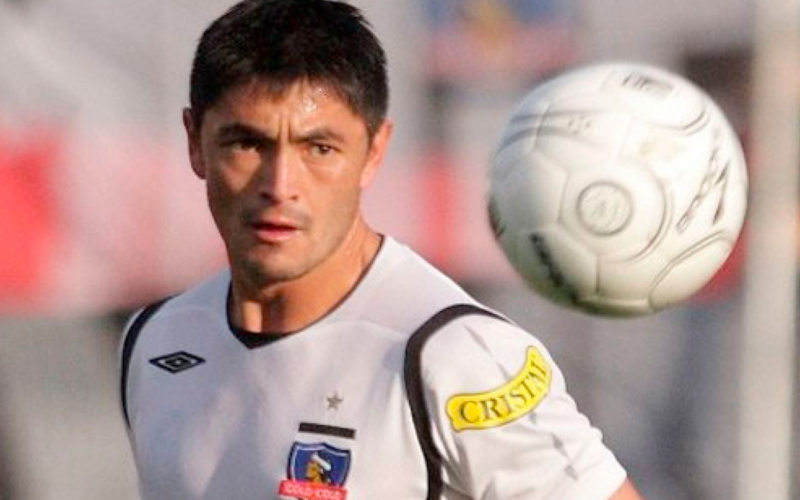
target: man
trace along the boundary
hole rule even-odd
[[[360,199],[382,162],[393,129],[385,117],[388,98],[384,53],[359,11],[345,4],[326,0],[244,0],[210,26],[199,43],[191,76],[191,108],[184,112],[192,169],[206,184],[211,213],[226,245],[230,268],[185,293],[142,310],[129,325],[122,349],[123,406],[145,500],[290,498],[312,499],[639,499],[623,470],[565,391],[563,377],[541,344],[509,321],[481,307],[460,288],[400,243],[369,228],[361,214]]]

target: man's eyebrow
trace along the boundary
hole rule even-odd
[[[249,137],[265,139],[268,137],[263,132],[251,126],[238,122],[237,122],[224,125],[218,129],[215,135],[218,139],[223,140],[231,138]]]
[[[270,139],[269,135],[263,131],[255,127],[239,122],[233,122],[222,126],[216,131],[215,136],[216,140],[222,141],[244,137],[257,139],[266,141]],[[293,139],[293,142],[304,142],[327,141],[338,143],[342,143],[346,142],[345,136],[341,133],[332,128],[325,126],[320,126],[297,134]]]
[[[325,141],[331,141],[341,143],[346,142],[344,135],[329,127],[321,126],[323,127],[314,128],[299,134],[298,133],[297,142],[310,142],[322,140]]]

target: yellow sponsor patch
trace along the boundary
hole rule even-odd
[[[466,429],[484,429],[498,426],[512,421],[533,410],[549,392],[552,373],[551,367],[536,348],[528,347],[526,361],[522,369],[511,381],[496,389],[489,392],[457,395],[448,400],[446,410],[454,428],[457,432]]]

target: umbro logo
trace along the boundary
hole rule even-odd
[[[162,369],[174,374],[187,370],[205,362],[206,361],[202,358],[184,351],[181,351],[169,354],[148,360],[150,363]]]

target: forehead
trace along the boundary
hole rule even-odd
[[[223,120],[267,120],[277,118],[287,118],[291,121],[322,119],[329,117],[339,120],[365,122],[362,118],[355,114],[340,92],[328,85],[303,80],[279,87],[260,80],[255,81],[233,87],[224,93],[217,103],[207,110],[207,114]]]

